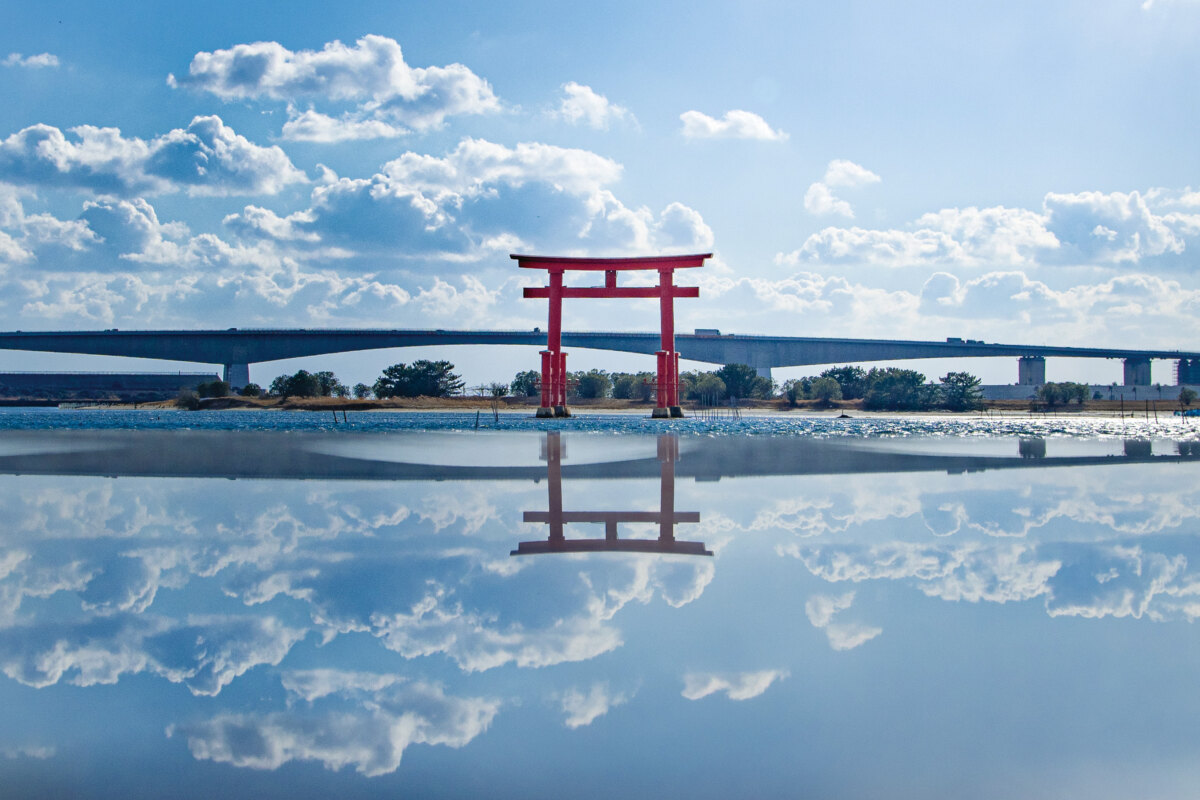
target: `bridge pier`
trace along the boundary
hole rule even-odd
[[[1046,384],[1045,356],[1021,356],[1018,361],[1018,385],[1027,386],[1038,386]]]
[[[771,366],[757,366],[756,369],[756,373],[758,377],[766,378],[768,380],[772,379]]]
[[[1176,384],[1181,386],[1186,385],[1193,385],[1200,384],[1200,358],[1191,359],[1183,358],[1177,361],[1176,368]]]
[[[1125,358],[1123,362],[1123,384],[1129,386],[1151,386],[1151,363],[1149,358]]]
[[[249,376],[249,365],[244,363],[242,364],[224,364],[222,379],[227,383],[229,383],[232,390],[237,391],[243,388],[250,383]]]

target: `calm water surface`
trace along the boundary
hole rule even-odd
[[[3,411],[0,429],[0,797],[501,797],[1194,798],[1200,785],[1200,637],[1200,443],[1183,420],[746,420],[659,426],[637,418],[578,418],[547,429],[515,416],[474,429],[474,415],[361,414],[335,429],[327,415]]]

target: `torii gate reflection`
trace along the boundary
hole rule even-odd
[[[549,511],[524,511],[524,522],[548,523],[551,529],[546,541],[520,542],[517,550],[511,551],[510,556],[552,553],[572,553],[609,551],[713,556],[702,542],[681,541],[675,540],[674,527],[676,523],[699,523],[700,513],[675,511],[675,464],[679,459],[679,440],[675,435],[663,434],[657,438],[657,457],[660,463],[660,511],[564,511],[561,470],[564,446],[559,432],[547,432],[542,443],[542,459],[547,462]],[[619,537],[618,524],[624,522],[658,523],[659,535],[657,539],[623,539]],[[564,533],[565,523],[604,523],[606,536],[602,539],[566,539]]]

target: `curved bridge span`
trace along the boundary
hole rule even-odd
[[[224,365],[226,379],[238,387],[248,381],[248,364],[322,354],[377,349],[458,345],[509,345],[546,346],[546,333],[535,331],[361,329],[228,329],[224,330],[62,331],[0,333],[0,349],[135,357]],[[1200,352],[1173,350],[1144,350],[989,343],[962,340],[930,341],[736,335],[713,332],[676,335],[676,347],[683,359],[716,364],[745,363],[765,374],[778,367],[934,358],[1016,357],[1020,359],[1020,383],[1045,383],[1045,357],[1122,359],[1125,363],[1125,384],[1150,385],[1150,360],[1168,359],[1177,361],[1178,383],[1200,383]],[[566,347],[654,354],[661,346],[657,332],[562,332],[562,343]]]

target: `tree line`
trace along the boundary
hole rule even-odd
[[[934,384],[918,371],[891,367],[866,370],[856,366],[831,367],[818,375],[785,381],[781,386],[744,364],[730,364],[713,371],[690,371],[680,374],[680,394],[685,401],[714,406],[740,399],[770,399],[777,396],[793,406],[808,400],[827,407],[841,401],[861,399],[864,408],[874,410],[928,410],[938,408],[961,411],[983,408],[980,380],[967,372],[950,372]],[[419,360],[387,367],[373,384],[358,383],[349,388],[330,371],[309,372],[305,370],[277,376],[265,391],[256,384],[249,384],[238,392],[244,396],[376,398],[407,397],[447,397],[461,394],[466,386],[450,361]],[[656,390],[656,374],[651,372],[612,372],[596,369],[568,373],[568,396],[574,400],[607,398],[652,401]],[[533,370],[519,372],[510,383],[493,383],[476,388],[482,394],[498,397],[511,395],[533,397],[540,393],[540,374]],[[1075,384],[1049,384],[1044,388],[1046,402],[1083,402],[1087,387]],[[230,395],[229,385],[221,380],[199,385],[197,393],[201,398]]]
[[[925,410],[942,409],[956,411],[978,410],[984,406],[980,379],[968,372],[949,372],[936,383],[929,382],[925,375],[915,370],[891,367],[866,370],[856,366],[843,366],[824,370],[820,375],[785,381],[780,394],[793,406],[801,400],[814,400],[819,405],[831,405],[837,401],[861,399],[863,408],[871,410]]]

